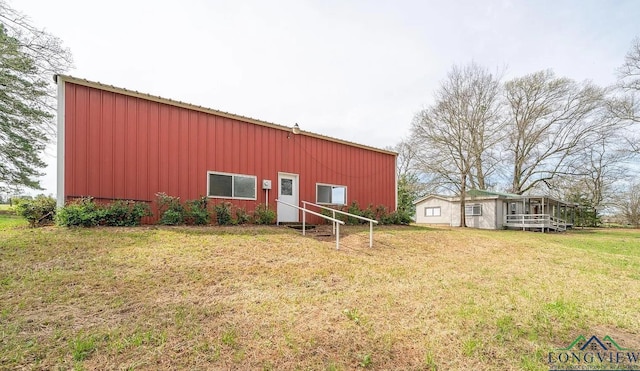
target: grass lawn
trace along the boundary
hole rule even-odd
[[[0,213],[0,232],[6,229],[11,229],[17,227],[24,227],[28,226],[28,222],[25,219],[7,211],[6,213]],[[2,254],[2,245],[0,245],[0,254]]]
[[[341,250],[336,251],[333,240],[304,237],[292,229],[254,226],[240,227],[175,228],[165,227],[66,229],[55,227],[28,229],[22,221],[1,216],[0,222],[0,369],[176,369],[349,370],[361,368],[419,370],[549,370],[548,353],[567,346],[580,335],[613,338],[620,346],[640,351],[640,230],[575,231],[561,234],[547,234],[513,231],[488,231],[410,227],[376,227],[374,249],[368,248],[368,227],[344,227]]]
[[[12,214],[14,213],[13,208],[8,204],[0,204],[0,213],[7,214],[11,213]]]

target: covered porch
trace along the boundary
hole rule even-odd
[[[505,201],[509,206],[505,208],[506,214],[504,220],[504,227],[515,229],[543,231],[566,231],[566,229],[573,227],[575,216],[576,204],[559,200],[546,196],[521,196],[517,198],[512,198]]]

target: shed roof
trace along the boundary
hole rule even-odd
[[[541,195],[520,195],[509,193],[473,189],[466,192],[467,194],[466,200],[487,200],[504,199],[513,201],[518,200],[544,199],[548,200],[569,206],[577,206],[576,203],[564,201],[549,196]],[[433,194],[429,194],[416,200],[412,203],[415,205],[431,198],[436,198],[451,202],[460,202],[460,196],[452,196]]]
[[[413,202],[414,205],[418,205],[417,204],[431,198],[435,198],[447,201],[452,201],[452,197],[450,196],[434,194],[429,194],[425,196],[418,199]]]
[[[59,78],[66,82],[116,93],[148,100],[160,103],[215,115],[253,124],[272,128],[285,131],[291,131],[293,128],[261,120],[205,107],[184,102],[140,92],[88,80],[68,75],[56,74],[53,79],[57,83]],[[365,145],[332,137],[308,131],[300,130],[299,135],[303,135],[351,146],[387,154],[397,156],[396,152]]]
[[[522,197],[521,195],[513,194],[514,193],[500,192],[484,190],[472,189],[467,192],[467,196],[495,196],[511,198],[518,198]]]

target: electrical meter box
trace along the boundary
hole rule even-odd
[[[270,190],[272,186],[271,185],[271,180],[263,180],[262,183],[262,189],[265,190]]]

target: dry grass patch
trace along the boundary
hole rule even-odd
[[[17,227],[0,230],[0,292],[2,337],[0,341],[0,368],[155,369],[161,368],[218,369],[472,369],[548,370],[543,354],[573,340],[579,334],[617,337],[628,347],[640,348],[637,309],[640,304],[640,233],[627,231],[579,232],[555,235],[502,231],[446,230],[411,227],[376,227],[374,249],[368,248],[368,227],[345,227],[338,252],[332,239],[302,238],[298,232],[287,228],[245,226],[193,228],[179,227],[104,228],[71,230],[52,227],[33,230]]]

